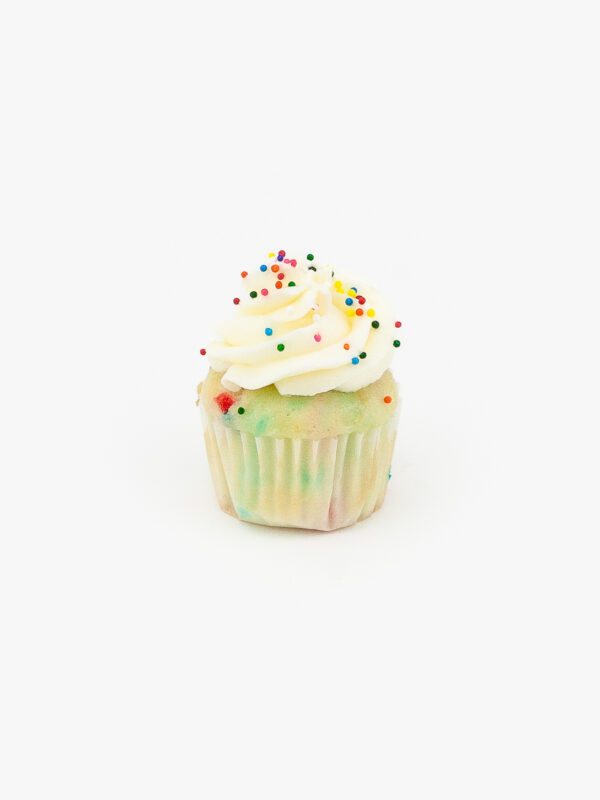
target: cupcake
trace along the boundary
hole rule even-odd
[[[389,480],[400,402],[398,388],[389,369],[398,340],[398,327],[386,298],[360,280],[350,278],[327,264],[319,265],[312,254],[294,260],[282,250],[269,256],[261,266],[241,273],[241,290],[234,300],[236,315],[218,327],[218,337],[200,352],[211,362],[207,378],[198,388],[198,404],[202,412],[208,458],[219,504],[224,511],[248,523],[326,531],[346,527],[369,516],[382,505]]]

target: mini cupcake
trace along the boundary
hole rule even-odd
[[[399,325],[384,297],[363,282],[349,278],[328,265],[318,265],[312,253],[297,261],[281,250],[255,269],[242,272],[242,288],[235,300],[237,316],[219,326],[219,337],[200,352],[210,360],[211,368],[205,381],[198,388],[198,401],[204,421],[206,446],[217,497],[223,510],[244,521],[273,526],[292,527],[326,531],[348,526],[371,515],[383,502],[388,483],[400,403],[398,389],[389,369],[395,348],[401,346],[397,337]]]

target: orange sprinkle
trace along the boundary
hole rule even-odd
[[[248,274],[248,272],[247,271],[243,271],[241,274],[242,279],[243,278],[246,278]]]
[[[388,404],[392,402],[392,398],[391,396],[388,396],[384,397],[384,401],[387,405]]]
[[[344,349],[347,350],[351,349],[350,348],[350,345],[347,343],[344,344]]]
[[[358,308],[357,310],[356,308],[356,314],[357,316],[361,316],[365,313],[364,312],[362,308]]]
[[[274,264],[273,266],[272,264],[271,270],[274,272],[279,272],[280,268],[280,265],[278,264]]]
[[[281,289],[283,285],[281,281],[279,280],[275,283],[275,287],[278,289]]]

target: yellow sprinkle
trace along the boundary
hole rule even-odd
[[[342,289],[343,286],[342,281],[338,280],[334,282],[334,287],[338,290]]]
[[[338,293],[342,293],[343,295],[344,291],[343,288],[336,288],[336,292]]]
[[[276,255],[273,253],[269,253],[268,256],[268,258],[272,258]]]
[[[353,298],[356,298],[357,294],[356,290],[352,289],[349,289],[348,291],[348,295]]]
[[[351,317],[355,316],[356,313],[354,309],[351,308],[347,310],[347,314],[350,318]]]
[[[373,317],[375,316],[375,312],[373,309],[369,309],[367,312],[367,316],[369,317]]]

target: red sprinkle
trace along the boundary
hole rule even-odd
[[[264,287],[261,291],[261,293],[263,296],[267,296],[268,294],[268,290],[265,288]]]
[[[297,265],[297,261],[294,259],[290,260],[291,267],[296,267]]]
[[[217,396],[214,399],[223,414],[226,414],[234,403],[236,402],[234,397],[228,393],[222,393]]]
[[[322,336],[320,334],[316,334],[315,333],[314,338],[316,342],[320,342],[322,340]]]
[[[396,321],[395,323],[395,327],[398,328],[400,328],[402,324],[400,321]]]
[[[278,277],[279,280],[283,280],[285,276],[283,272],[279,273],[277,277]]]
[[[233,299],[233,303],[236,305],[238,305],[240,302],[240,298],[237,298],[237,297]]]
[[[278,253],[278,255],[285,256],[286,254],[286,252],[284,250],[280,250]]]
[[[360,305],[364,305],[366,301],[366,300],[363,296],[359,295],[358,294],[357,299]]]
[[[289,262],[290,264],[290,260],[288,259],[284,259],[284,263],[288,264]]]
[[[388,404],[392,402],[392,398],[391,396],[388,396],[384,397],[384,401],[387,405]]]
[[[201,356],[205,356],[207,352],[205,348],[201,348],[203,349],[200,349],[200,354]]]

